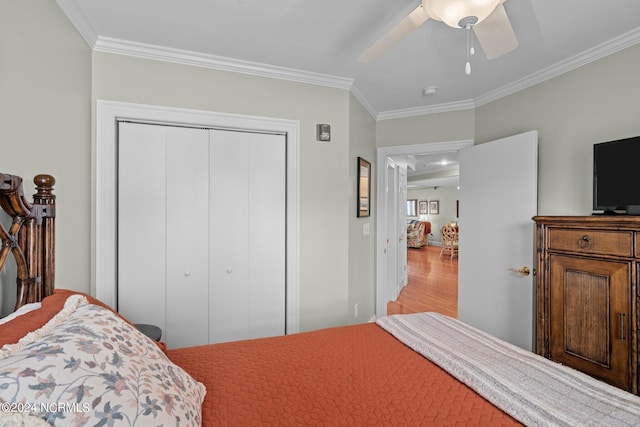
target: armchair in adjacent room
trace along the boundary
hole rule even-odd
[[[428,237],[431,232],[431,223],[424,221],[413,222],[407,225],[407,247],[416,248],[420,248],[424,246],[428,245]]]
[[[452,260],[453,257],[458,255],[458,226],[454,224],[445,224],[441,229],[441,237],[442,247],[440,257],[445,253],[449,253]]]

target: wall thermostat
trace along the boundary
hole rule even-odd
[[[328,124],[317,124],[317,141],[330,141],[331,137],[330,132],[330,125]]]

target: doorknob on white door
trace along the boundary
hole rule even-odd
[[[191,274],[191,272],[189,271],[185,271],[184,274],[185,277],[189,277]]]
[[[226,270],[226,272],[230,274],[230,273],[234,272],[233,271],[231,267],[227,267]]]
[[[530,274],[530,270],[527,266],[523,266],[518,269],[513,268],[509,269],[510,271],[521,274],[523,276],[527,276]]]

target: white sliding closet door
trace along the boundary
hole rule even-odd
[[[150,323],[160,326],[169,348],[285,334],[286,315],[286,140],[284,135],[277,135],[129,123],[120,123],[118,161],[118,310],[136,323]]]
[[[285,275],[286,201],[285,197],[286,169],[285,159],[286,141],[284,136],[219,130],[211,130],[211,196],[210,200],[211,224],[211,259],[210,268],[212,291],[210,295],[210,343],[285,334]]]

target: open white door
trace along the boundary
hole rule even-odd
[[[385,196],[387,201],[385,205],[387,222],[385,229],[385,245],[384,252],[387,258],[386,272],[387,276],[386,285],[377,298],[380,304],[385,306],[377,308],[379,313],[383,308],[385,312],[387,302],[396,300],[402,288],[407,283],[407,272],[406,223],[406,212],[407,178],[406,167],[391,159],[386,159],[386,167]]]
[[[385,185],[386,189],[385,196],[390,202],[386,204],[387,208],[387,223],[384,232],[385,243],[384,252],[387,257],[385,284],[384,288],[380,290],[379,295],[377,299],[380,305],[378,311],[384,309],[386,313],[386,306],[387,302],[393,300],[397,287],[396,281],[397,277],[396,258],[397,260],[397,246],[395,243],[397,239],[397,229],[396,225],[397,221],[397,213],[396,209],[397,197],[397,182],[398,178],[397,173],[398,169],[394,162],[388,160],[386,168],[387,173]]]
[[[491,334],[528,350],[533,349],[533,274],[525,275],[516,271],[524,267],[533,273],[534,247],[534,225],[531,218],[537,214],[537,179],[538,135],[536,130],[499,140],[470,147],[460,151],[459,284],[459,319]]]
[[[396,238],[397,248],[397,272],[395,292],[392,300],[396,300],[402,289],[407,283],[408,279],[407,262],[407,243],[406,241],[407,227],[407,169],[404,165],[398,168],[398,188],[396,205],[398,210],[396,221],[397,239]]]

